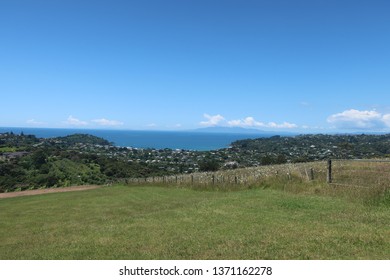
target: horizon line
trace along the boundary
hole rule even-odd
[[[298,135],[316,135],[325,134],[323,135],[346,134],[390,134],[390,131],[360,131],[356,130],[352,131],[291,131],[283,130],[279,131],[271,130],[262,130],[254,128],[235,127],[221,126],[214,126],[200,128],[186,129],[143,129],[121,128],[109,128],[107,127],[103,128],[69,127],[36,127],[14,126],[0,126],[0,129],[4,130],[7,129],[37,129],[70,130],[91,131],[95,130],[102,131],[114,131],[155,132],[186,132],[201,133],[224,134],[258,134],[256,133],[272,134],[276,136],[280,134],[288,134],[293,136]],[[219,128],[228,129],[241,129],[244,131],[200,131],[207,129],[221,129]],[[5,131],[0,133],[6,133]]]

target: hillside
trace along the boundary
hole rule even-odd
[[[232,143],[232,149],[240,152],[256,154],[259,158],[268,156],[271,160],[282,156],[286,161],[301,162],[321,160],[330,158],[343,159],[381,158],[390,156],[390,134],[384,135],[334,135],[314,134],[312,135],[301,135],[293,137],[287,137],[275,136],[268,138],[263,138],[242,140]]]
[[[165,176],[198,172],[261,166],[275,164],[317,161],[328,159],[385,158],[390,155],[390,135],[302,135],[290,137],[282,136],[235,141],[230,148],[211,151],[197,151],[162,149],[144,149],[116,147],[106,140],[92,135],[80,134],[54,138],[38,138],[33,135],[18,135],[11,133],[2,133],[0,137],[0,192],[31,189],[46,187],[60,187],[87,184],[103,184],[115,182],[122,182],[130,178]]]

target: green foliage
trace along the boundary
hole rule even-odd
[[[158,166],[148,165],[143,163],[133,162],[129,162],[113,157],[108,157],[97,152],[103,150],[108,150],[114,153],[118,152],[116,148],[111,146],[109,142],[101,138],[89,135],[77,134],[64,137],[53,138],[41,141],[34,136],[26,135],[18,135],[8,133],[4,134],[0,134],[0,139],[5,146],[1,147],[3,151],[15,151],[23,145],[27,145],[28,152],[0,161],[0,192],[30,189],[46,187],[64,187],[72,185],[91,184],[101,184],[127,178],[136,177],[142,177],[164,175],[167,171],[161,170]],[[128,150],[123,148],[119,151],[123,152]],[[84,150],[88,152],[80,152]]]
[[[11,191],[13,191],[26,185],[25,182],[26,182],[27,172],[25,169],[19,166],[16,166],[13,164],[5,162],[0,162],[0,192]]]
[[[1,149],[10,148],[12,148],[16,150],[21,147],[30,146],[39,143],[39,139],[37,138],[33,135],[28,135],[20,134],[22,135],[17,135],[11,132],[12,133],[4,133],[0,134],[0,153],[5,151]]]
[[[11,152],[15,152],[18,150],[14,147],[0,147],[0,153]]]
[[[382,135],[326,135],[319,134],[315,135],[301,135],[294,137],[276,137],[253,139],[241,140],[237,141],[232,144],[234,150],[243,152],[248,151],[254,154],[258,154],[260,158],[269,156],[270,154],[278,156],[283,156],[285,160],[289,160],[292,162],[305,162],[315,160],[321,160],[329,158],[337,158],[341,159],[354,158],[367,158],[384,157],[390,154],[390,134]],[[264,163],[269,164],[271,161],[266,158]]]
[[[37,150],[30,156],[31,162],[31,163],[34,167],[38,169],[47,162],[48,155],[48,151],[42,150]]]
[[[69,146],[75,145],[80,143],[84,144],[99,145],[110,145],[112,144],[108,141],[102,138],[87,134],[74,134],[67,136],[63,137],[59,137],[52,139],[54,140],[61,143],[66,145]]]
[[[207,159],[198,163],[199,165],[199,170],[205,172],[209,172],[218,171],[220,169],[220,165],[218,161],[210,159]]]

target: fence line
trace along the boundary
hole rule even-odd
[[[389,160],[373,159],[332,159],[332,161],[336,161],[339,162],[343,161],[358,162],[362,162],[379,163],[390,163],[390,158]]]
[[[379,160],[371,159],[360,159],[344,160],[336,159],[329,165],[328,161],[328,173],[331,172],[331,179],[330,183],[334,185],[354,187],[361,187],[370,188],[375,186],[378,187],[382,187],[386,189],[390,187],[390,160],[377,159]]]
[[[160,176],[123,179],[121,182],[128,184],[162,184],[180,186],[230,186],[245,186],[257,184],[267,178],[274,177],[285,178],[289,180],[293,178],[299,178],[306,181],[327,182],[335,186],[364,187],[378,186],[386,188],[390,187],[390,160],[355,159],[351,160],[343,160],[338,159],[334,160],[322,161],[303,163],[275,165],[209,172],[186,174],[181,174],[166,176]]]
[[[266,178],[278,176],[279,177],[284,177],[288,179],[295,177],[310,181],[319,179],[320,180],[325,179],[326,167],[325,162],[313,162],[309,163],[288,164],[264,166],[239,169],[226,170],[213,172],[201,172],[189,174],[181,174],[168,176],[154,177],[132,178],[126,179],[126,182],[132,184],[153,183],[160,184],[179,185],[177,186],[186,185],[202,186],[211,185],[222,185],[226,186],[233,185],[250,185],[258,183]]]

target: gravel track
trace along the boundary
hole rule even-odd
[[[42,194],[53,193],[70,192],[75,191],[80,191],[94,189],[102,187],[103,186],[93,185],[85,185],[83,186],[76,186],[60,188],[39,189],[37,190],[30,190],[15,192],[4,193],[0,193],[0,199],[2,198],[6,198],[24,196],[38,195]]]

